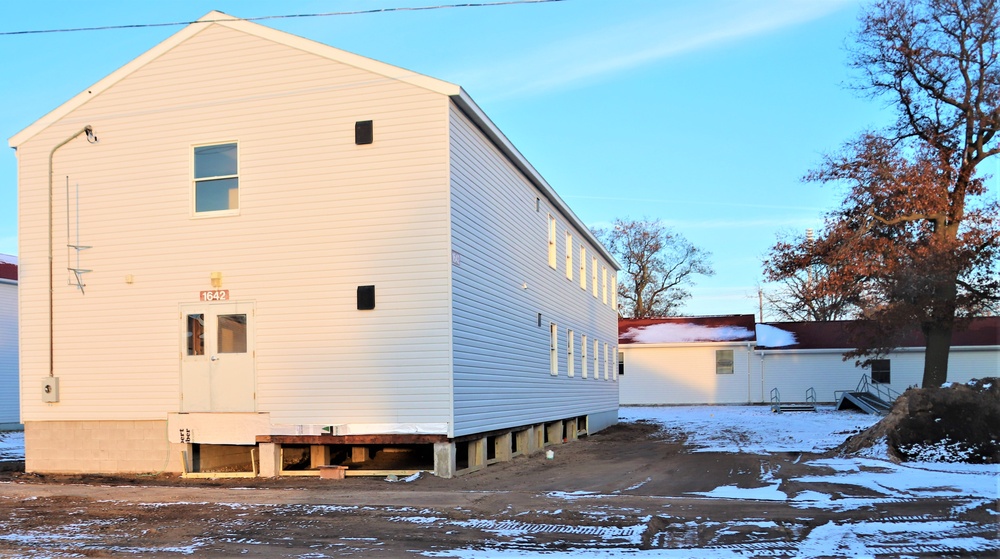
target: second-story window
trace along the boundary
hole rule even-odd
[[[550,214],[548,216],[548,260],[549,266],[555,269],[557,264],[556,263],[556,218]]]
[[[216,212],[234,212],[239,209],[239,189],[237,143],[226,143],[194,147],[194,210],[196,214]]]

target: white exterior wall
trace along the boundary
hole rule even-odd
[[[584,235],[573,229],[573,279],[567,279],[565,268],[565,235],[570,222],[511,165],[460,110],[451,108],[452,249],[459,255],[460,265],[452,266],[454,341],[454,394],[455,436],[573,416],[618,410],[618,384],[614,379],[614,355],[608,355],[608,380],[603,373],[604,343],[613,353],[617,344],[617,313],[610,303],[593,296],[590,274],[593,256],[613,274],[612,266],[587,244],[587,290],[579,288],[579,247]],[[593,339],[600,341],[600,379],[581,377],[581,335],[587,336],[591,357]],[[549,327],[554,321],[558,329],[558,376],[550,375]],[[550,268],[548,258],[548,214],[556,216],[556,269]],[[570,378],[567,371],[567,329],[575,331],[575,376]],[[537,321],[537,312],[542,314],[541,327]]]
[[[700,343],[696,344],[679,344],[668,347],[657,344],[630,344],[621,346],[624,357],[624,374],[619,378],[621,403],[625,405],[739,404],[751,403],[750,395],[759,383],[758,358],[750,353],[747,343]],[[734,374],[716,374],[716,350],[732,349],[734,353]]]
[[[18,148],[23,357],[24,421],[162,419],[179,409],[179,304],[199,301],[199,291],[210,289],[209,273],[219,271],[233,300],[256,303],[256,407],[278,424],[447,423],[450,419],[450,245],[448,183],[448,97],[219,25],[209,25],[21,144]],[[239,142],[239,217],[192,218],[192,145],[232,141]],[[60,403],[44,404],[35,388],[48,373],[47,160],[50,149],[85,125],[92,125],[101,142],[90,146],[81,136],[60,149],[55,155],[55,375],[60,378]],[[80,189],[80,243],[94,246],[81,254],[87,294],[67,284],[65,176]],[[376,285],[376,310],[356,311],[356,286]],[[354,145],[354,122],[373,119],[375,144]]]
[[[864,374],[870,376],[870,370],[856,367],[853,360],[843,361],[844,349],[826,350],[749,350],[746,344],[706,344],[623,344],[625,373],[620,379],[621,405],[672,405],[770,403],[771,390],[777,387],[782,402],[805,402],[808,388],[815,389],[818,402],[836,402],[837,392],[854,390]],[[949,356],[949,381],[963,383],[975,378],[1000,375],[1000,347],[953,347]],[[899,350],[889,355],[891,371],[890,388],[899,393],[922,382],[924,354],[922,349]],[[734,349],[734,375],[719,375],[715,373],[715,353],[716,349]]]
[[[778,387],[783,401],[790,402],[804,401],[805,391],[811,387],[815,388],[818,402],[836,402],[835,391],[855,390],[863,375],[871,376],[869,369],[856,367],[853,359],[844,362],[842,355],[846,350],[784,350],[763,352],[762,366],[763,370],[764,401],[768,401],[770,389]],[[1000,348],[968,348],[960,347],[950,350],[948,381],[953,382],[966,382],[972,379],[998,375],[1000,368]],[[922,349],[896,351],[886,356],[890,361],[890,388],[899,393],[912,386],[921,386],[924,363],[924,353]]]
[[[19,393],[18,372],[19,368],[18,325],[18,284],[7,280],[0,279],[0,425],[16,424],[20,422]]]

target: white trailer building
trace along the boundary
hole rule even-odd
[[[854,359],[844,360],[843,355],[852,348],[849,321],[755,323],[752,314],[705,317],[676,317],[621,321],[619,326],[621,359],[621,404],[626,405],[752,404],[771,403],[773,395],[783,402],[805,403],[813,398],[820,403],[837,401],[840,392],[855,390],[866,375],[871,382],[898,393],[922,382],[924,350],[919,332],[912,332],[897,349],[865,368],[856,367]],[[1000,375],[1000,317],[979,317],[955,332],[949,358],[949,382],[961,382]]]
[[[359,468],[379,449],[434,448],[431,467],[442,476],[601,429],[617,421],[615,273],[619,265],[461,87],[212,11],[10,138],[18,156],[21,269],[22,401],[28,471],[79,472],[205,471],[215,465],[248,460],[254,448],[262,475],[280,474],[291,450],[307,449],[313,466],[335,462],[338,448],[351,447],[346,463]],[[592,351],[591,374],[580,374],[581,345]]]
[[[0,430],[20,429],[19,387],[18,304],[18,271],[17,258],[10,255],[0,254]]]

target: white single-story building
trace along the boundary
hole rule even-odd
[[[752,314],[708,317],[675,317],[639,320],[621,320],[619,324],[620,378],[620,398],[623,405],[748,404],[771,403],[773,389],[783,402],[807,402],[813,392],[817,402],[835,402],[839,392],[857,389],[863,376],[898,393],[922,381],[924,349],[919,335],[911,335],[898,349],[864,369],[857,367],[853,359],[845,361],[842,356],[850,349],[849,322],[793,322],[755,323]],[[949,359],[949,382],[960,382],[1000,374],[1000,316],[972,319],[968,327],[955,332]]]
[[[21,260],[21,383],[27,471],[43,472],[203,471],[231,455],[253,461],[263,476],[282,473],[282,450],[307,448],[312,465],[329,465],[339,446],[351,446],[349,463],[357,465],[381,447],[432,448],[434,470],[441,476],[602,429],[617,422],[615,259],[461,87],[212,11],[92,86],[9,139],[18,157]]]
[[[0,254],[0,430],[20,429],[19,385],[18,306],[18,261],[15,256]]]

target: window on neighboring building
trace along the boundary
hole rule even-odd
[[[557,325],[554,323],[550,323],[550,373],[554,376],[558,375],[558,355],[557,351],[558,341],[558,334]]]
[[[716,374],[734,374],[734,350],[716,350]]]
[[[575,377],[575,367],[574,354],[575,336],[573,330],[569,329],[567,332],[567,377]]]
[[[586,289],[586,250],[585,246],[580,246],[579,255],[580,259],[579,264],[579,271],[580,285],[581,289]]]
[[[586,335],[581,335],[581,368],[582,378],[588,378],[588,341]]]
[[[593,296],[596,298],[598,297],[598,261],[596,257],[592,257],[592,262],[591,279]]]
[[[556,269],[556,218],[550,214],[548,216],[548,258],[549,266]]]
[[[573,261],[572,232],[567,231],[565,235],[565,272],[567,279],[572,280],[573,278]]]
[[[194,205],[196,213],[234,211],[239,209],[239,189],[237,143],[227,143],[194,147]]]
[[[617,353],[617,367],[619,376],[624,375],[625,370],[624,367],[624,356],[623,352],[619,351]]]
[[[871,373],[871,380],[875,383],[888,384],[891,382],[890,359],[877,359],[871,361],[870,367]]]

